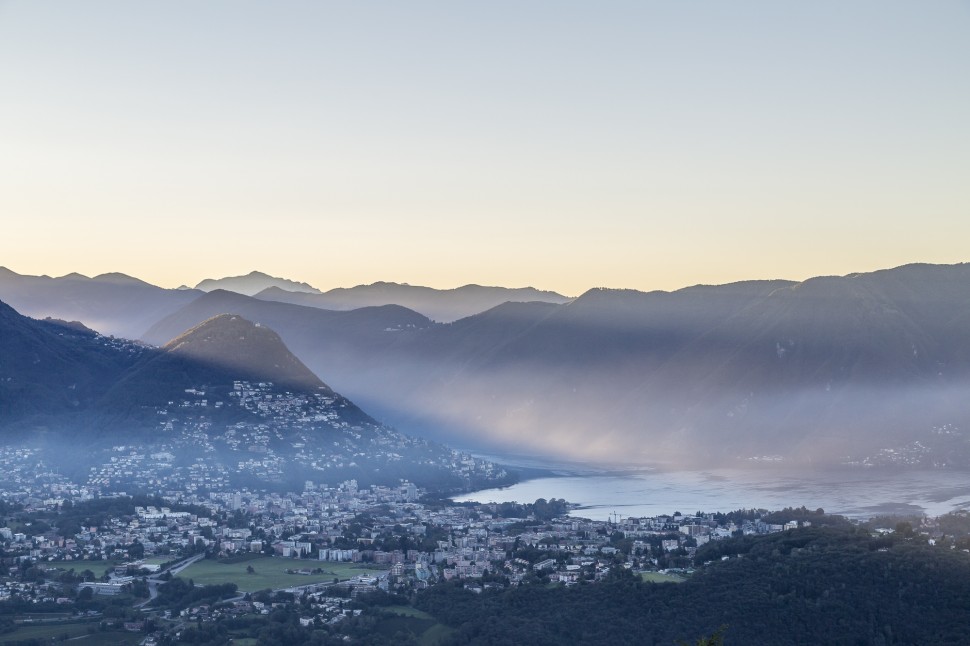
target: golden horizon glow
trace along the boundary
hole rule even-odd
[[[22,274],[124,273],[167,288],[256,270],[326,289],[387,281],[450,289],[468,283],[548,289],[574,297],[595,286],[649,290],[772,278],[795,280],[888,268],[914,262],[949,264],[970,260],[970,197],[965,176],[970,164],[970,38],[970,9],[958,3],[863,2],[780,6],[770,2],[686,5],[662,2],[552,3],[472,5],[212,2],[201,4],[98,2],[53,4],[11,1],[0,6],[0,264]]]

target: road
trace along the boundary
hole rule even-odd
[[[204,553],[190,557],[172,565],[167,568],[148,577],[146,580],[148,584],[150,596],[148,600],[138,604],[134,607],[140,608],[144,611],[150,610],[144,607],[158,596],[157,588],[159,584],[165,582],[161,578],[164,574],[169,573],[174,576],[197,561],[204,558]]]

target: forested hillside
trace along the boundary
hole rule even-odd
[[[418,596],[416,605],[455,630],[451,644],[517,644],[548,645],[574,643],[611,645],[670,645],[716,633],[723,625],[726,644],[966,644],[970,605],[970,555],[960,550],[943,549],[900,538],[875,538],[856,528],[812,528],[753,538],[741,538],[710,544],[698,552],[698,560],[716,559],[682,584],[646,583],[622,569],[615,570],[607,582],[569,587],[525,586],[498,592],[474,594],[454,585],[440,585]]]

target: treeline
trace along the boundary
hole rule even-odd
[[[772,524],[782,524],[792,521],[809,522],[813,525],[845,527],[849,527],[853,525],[852,521],[842,515],[827,514],[821,507],[814,510],[802,507],[787,507],[781,510],[773,511],[762,509],[741,509],[724,513],[715,513],[714,518],[720,522],[725,523],[729,521],[740,524],[746,521],[762,520],[764,522]]]
[[[457,502],[450,499],[448,494],[438,493],[427,493],[421,500],[422,504],[429,508],[438,510],[448,507],[461,507],[479,511],[471,515],[476,518],[481,518],[481,513],[490,514],[495,518],[519,518],[523,519],[533,516],[537,521],[546,522],[567,514],[569,510],[569,503],[564,499],[553,498],[548,500],[541,498],[532,503],[507,502],[499,503],[482,503],[474,501]]]
[[[286,608],[275,608],[266,616],[251,616],[223,619],[218,621],[189,626],[182,631],[178,642],[203,646],[226,646],[242,639],[252,639],[262,646],[344,646],[349,643],[361,646],[419,646],[411,630],[404,629],[434,624],[433,620],[398,617],[374,608],[365,609],[361,615],[349,617],[334,626],[319,623],[303,626],[299,623],[300,613]]]
[[[135,507],[166,507],[175,512],[185,512],[204,517],[210,517],[210,511],[202,506],[171,503],[158,496],[137,495],[106,498],[100,498],[73,503],[66,501],[62,504],[54,520],[60,532],[66,536],[73,536],[86,527],[101,526],[107,523],[111,518],[135,515]]]
[[[558,517],[568,514],[569,507],[566,500],[553,498],[549,500],[541,498],[532,503],[505,502],[487,506],[493,507],[493,515],[498,518],[525,518],[533,515],[537,521],[546,522]]]
[[[715,560],[683,584],[656,584],[643,582],[622,568],[614,568],[606,582],[569,587],[524,586],[497,592],[469,593],[458,582],[436,586],[418,595],[415,605],[456,630],[450,644],[518,644],[549,645],[567,643],[669,645],[713,634],[723,625],[726,643],[755,645],[836,643],[851,644],[967,644],[970,594],[970,556],[960,551],[935,548],[912,540],[876,538],[850,528],[811,528],[764,536],[736,538],[704,546],[701,557]]]

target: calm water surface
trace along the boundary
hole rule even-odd
[[[747,469],[666,472],[655,470],[621,473],[600,473],[533,479],[505,488],[483,490],[458,497],[456,501],[503,502],[532,502],[539,498],[563,498],[582,507],[570,511],[573,516],[605,520],[615,512],[624,517],[656,516],[660,514],[726,511],[747,508],[777,509],[802,506],[862,519],[881,514],[925,514],[935,516],[960,508],[970,508],[970,473],[943,470],[898,472],[859,470],[797,472],[781,469]]]

